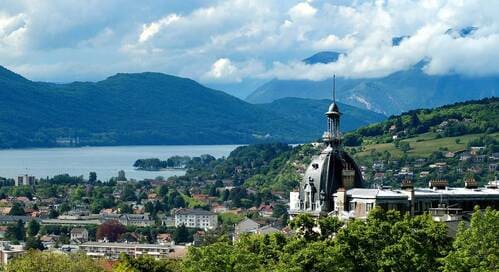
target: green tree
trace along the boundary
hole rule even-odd
[[[444,271],[448,272],[481,271],[499,271],[499,244],[498,240],[499,226],[499,211],[489,208],[484,211],[480,211],[477,206],[473,214],[469,228],[466,228],[464,224],[460,224],[458,232],[452,246],[452,251],[444,258]]]
[[[290,221],[289,225],[294,229],[296,230],[298,234],[306,240],[309,241],[317,239],[318,235],[318,234],[314,229],[316,226],[316,222],[313,216],[309,214],[299,214],[294,219]]]
[[[9,215],[19,216],[24,215],[25,215],[25,211],[21,203],[17,202],[15,202],[11,208],[10,212],[9,210]]]
[[[97,176],[96,172],[90,172],[89,175],[89,182],[92,183],[96,182],[97,180]]]
[[[35,220],[31,220],[28,224],[27,228],[27,232],[28,236],[33,237],[37,235],[40,230],[40,224]]]
[[[6,238],[10,240],[11,241],[19,241],[24,240],[25,231],[24,228],[24,224],[22,220],[18,220],[15,224],[12,224],[7,227],[6,236]]]
[[[129,256],[125,254],[121,254],[117,264],[113,267],[113,272],[170,272],[181,271],[180,265],[178,261],[173,259],[165,259],[157,260],[152,257],[146,256],[141,256],[136,258]]]
[[[24,249],[28,250],[32,249],[39,250],[44,250],[45,248],[39,238],[35,237],[28,237],[26,240],[25,244]]]
[[[173,236],[175,242],[180,243],[184,243],[189,241],[189,232],[186,226],[185,225],[181,225],[175,229]]]
[[[42,271],[61,272],[95,272],[104,271],[104,269],[100,266],[98,261],[91,260],[91,258],[81,254],[72,254],[70,255],[37,251],[30,251],[26,254],[18,257],[9,262],[2,270],[6,272],[38,272]]]

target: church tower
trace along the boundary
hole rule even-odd
[[[311,162],[305,173],[298,193],[292,192],[290,195],[290,214],[306,212],[317,216],[327,214],[335,210],[333,194],[339,191],[344,192],[349,189],[358,187],[362,187],[363,183],[361,173],[356,163],[342,148],[340,125],[340,121],[341,113],[336,102],[336,97],[335,76],[333,76],[333,92],[332,103],[325,114],[327,118],[327,130],[323,136],[324,148],[318,156],[313,157]]]

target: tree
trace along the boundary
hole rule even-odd
[[[464,224],[460,225],[455,239],[452,246],[452,250],[444,259],[444,272],[485,271],[499,271],[499,245],[498,241],[499,225],[499,211],[489,208],[484,211],[480,211],[477,206],[472,216],[469,228],[466,228]]]
[[[33,237],[37,235],[40,229],[40,224],[35,220],[31,220],[28,224],[27,228],[27,232],[28,236]]]
[[[189,232],[186,226],[185,225],[181,225],[175,229],[173,236],[174,241],[178,243],[184,243],[189,241]]]
[[[411,148],[409,143],[407,142],[400,142],[399,145],[399,149],[403,152],[405,153],[406,152],[410,150]]]
[[[29,251],[27,254],[17,257],[12,260],[4,267],[3,271],[8,272],[17,272],[21,271],[26,272],[38,272],[42,271],[61,272],[94,272],[105,271],[99,264],[99,262],[95,261],[88,257],[82,254],[74,254],[68,255],[48,252],[34,251]]]
[[[23,207],[20,202],[15,202],[11,208],[10,212],[9,210],[9,215],[20,216],[25,215],[25,211]]]
[[[313,229],[316,225],[315,219],[309,214],[299,214],[294,219],[290,221],[289,226],[290,224],[291,228],[296,229],[298,234],[308,241],[314,240],[318,237],[318,233]]]
[[[42,243],[39,238],[34,237],[30,237],[26,239],[26,242],[24,248],[26,250],[34,249],[37,250],[44,250],[45,248],[43,244]]]
[[[96,172],[90,172],[89,175],[89,183],[93,183],[97,181],[97,176]]]
[[[19,241],[24,240],[24,235],[25,233],[24,228],[24,224],[22,220],[18,220],[15,224],[12,224],[7,227],[6,235],[6,238],[12,241]]]
[[[169,190],[167,185],[163,184],[159,187],[158,195],[162,198],[165,197],[168,193]]]
[[[96,237],[99,240],[106,238],[108,241],[113,242],[117,241],[120,235],[126,232],[126,227],[117,221],[115,220],[111,220],[105,222],[99,226],[97,230]]]
[[[126,178],[125,172],[124,170],[120,170],[119,172],[118,170],[118,175],[117,180],[120,181],[124,181],[128,180]]]
[[[179,262],[173,259],[165,259],[157,260],[152,257],[148,256],[140,256],[136,258],[129,256],[125,254],[121,254],[118,262],[113,269],[113,272],[144,272],[170,272],[181,271]]]

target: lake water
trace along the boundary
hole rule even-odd
[[[87,179],[89,172],[93,171],[97,173],[97,178],[104,181],[116,176],[119,170],[124,170],[127,178],[131,178],[139,180],[147,178],[154,178],[158,176],[166,177],[185,174],[183,170],[152,171],[138,171],[133,168],[133,164],[137,159],[144,158],[153,158],[166,159],[174,155],[187,156],[198,156],[204,154],[209,154],[218,158],[224,156],[228,156],[231,151],[235,149],[238,145],[190,145],[188,146],[125,146],[103,147],[57,148],[14,149],[0,150],[0,177],[5,177],[12,178],[18,175],[24,174],[33,175],[38,178],[67,173],[75,176],[84,175]]]

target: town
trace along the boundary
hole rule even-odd
[[[345,221],[356,219],[365,220],[375,207],[398,210],[412,215],[430,213],[435,221],[446,223],[450,236],[455,236],[459,222],[469,222],[474,206],[499,208],[499,195],[498,182],[495,178],[499,153],[495,152],[494,141],[483,137],[469,142],[465,150],[455,152],[444,150],[434,151],[428,158],[410,159],[391,159],[387,154],[371,152],[368,162],[373,164],[358,166],[346,151],[342,151],[339,127],[339,110],[334,101],[327,113],[330,125],[322,142],[291,147],[285,144],[263,144],[238,147],[229,157],[217,159],[209,155],[190,158],[183,157],[177,166],[187,170],[184,176],[146,180],[127,179],[125,171],[118,171],[116,178],[101,182],[94,171],[87,177],[73,177],[66,174],[47,178],[38,178],[27,174],[0,180],[0,236],[3,240],[0,249],[1,263],[5,264],[32,249],[46,250],[68,254],[82,253],[93,258],[117,261],[123,253],[131,257],[148,256],[158,259],[180,259],[185,257],[189,248],[207,245],[224,236],[235,242],[244,234],[274,234],[295,235],[287,222],[302,213],[309,213],[315,216],[335,216]],[[265,187],[261,178],[274,176],[277,181],[284,176],[289,180]],[[152,160],[138,160],[142,165]],[[160,160],[153,160],[157,164],[162,164]]]

